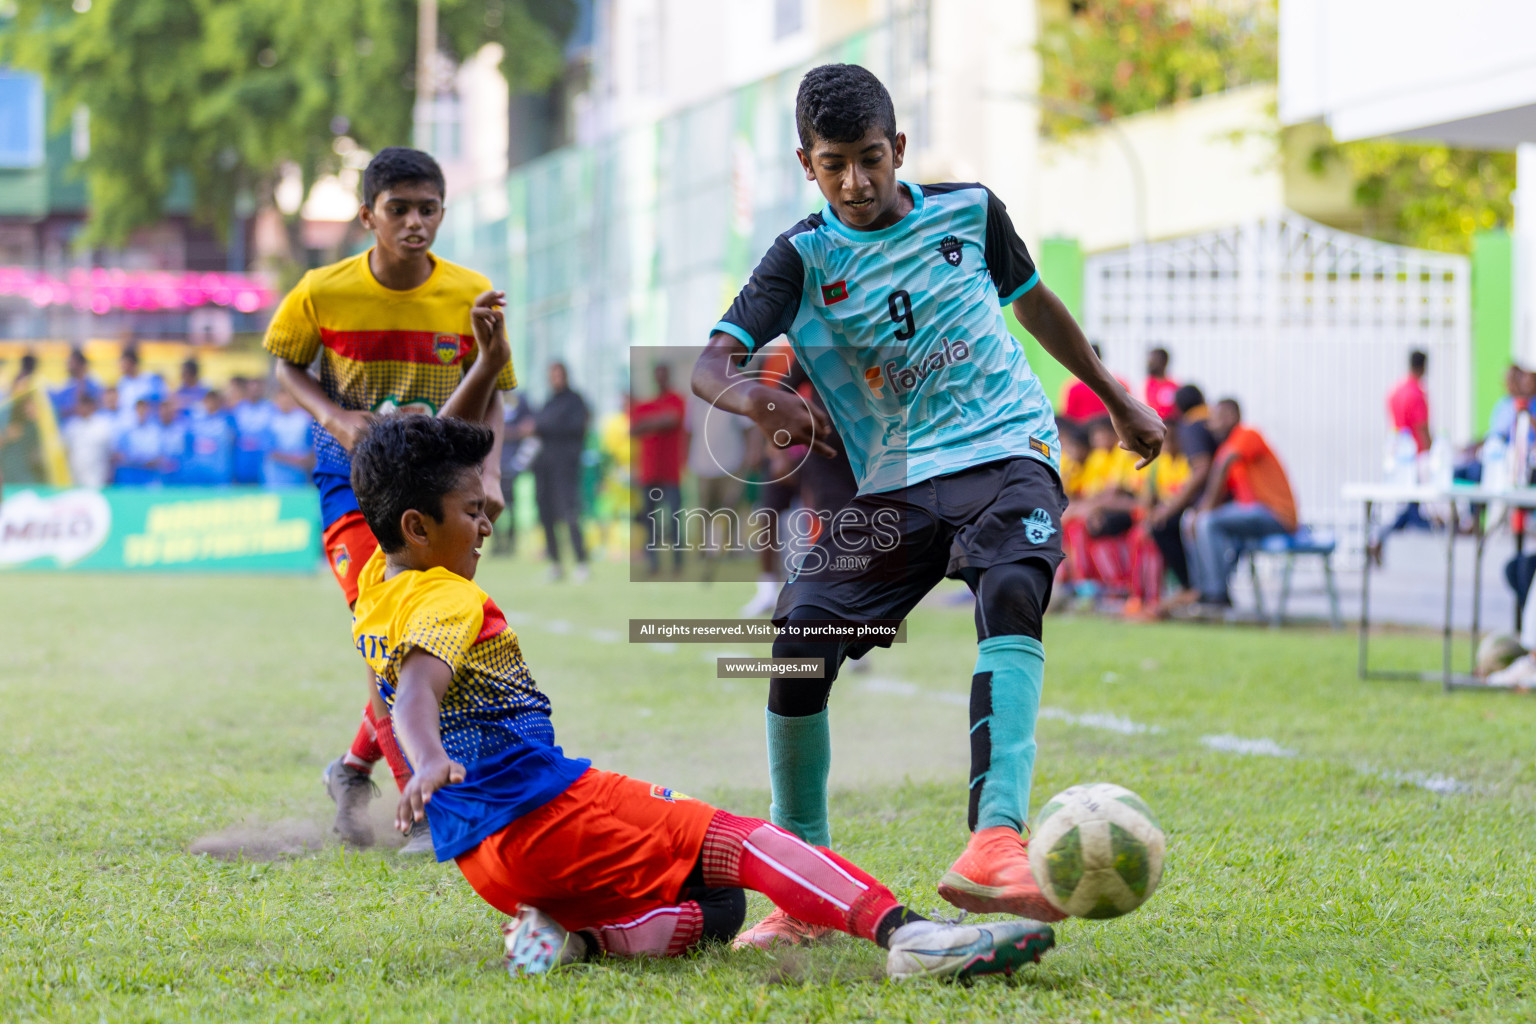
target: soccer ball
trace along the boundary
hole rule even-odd
[[[1037,814],[1029,844],[1030,863],[1035,879],[1049,903],[1070,916],[1098,919],[1117,917],[1136,909],[1153,894],[1161,878],[1165,848],[1165,835],[1146,803],[1131,790],[1108,782],[1073,786],[1053,797]]]

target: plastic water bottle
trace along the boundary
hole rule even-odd
[[[1531,418],[1528,411],[1522,409],[1516,417],[1508,458],[1509,468],[1509,476],[1508,487],[1523,487],[1527,485],[1532,448],[1531,443]]]
[[[1427,482],[1438,490],[1448,490],[1453,485],[1454,477],[1453,454],[1447,436],[1442,432],[1436,436],[1428,452],[1429,469]]]
[[[1416,486],[1419,482],[1417,442],[1409,431],[1399,431],[1396,437],[1393,450],[1393,466],[1390,479],[1393,484],[1404,486]]]
[[[1497,434],[1490,434],[1483,443],[1481,459],[1482,467],[1481,482],[1484,487],[1497,491],[1506,490],[1510,477],[1507,461],[1508,454],[1507,445],[1503,437]]]

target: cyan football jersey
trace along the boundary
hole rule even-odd
[[[1039,283],[1039,275],[1002,202],[981,184],[901,185],[911,191],[915,209],[892,227],[860,232],[842,225],[829,206],[779,236],[715,330],[735,336],[752,351],[784,333],[823,399],[846,446],[862,493],[881,493],[1014,455],[1036,458],[1059,470],[1054,412],[1018,341],[1009,333],[1001,310]]]

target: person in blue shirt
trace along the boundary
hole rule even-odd
[[[156,418],[157,408],[149,399],[141,397],[136,400],[133,409],[134,422],[125,428],[120,427],[115,443],[113,484],[146,486],[160,483],[160,460],[163,454],[163,428]]]
[[[1105,369],[1063,303],[1046,287],[998,196],[980,183],[915,184],[898,180],[905,147],[889,94],[873,73],[852,64],[811,69],[800,83],[796,109],[801,167],[826,198],[826,207],[779,235],[713,333],[694,370],[693,391],[722,410],[751,417],[775,447],[810,446],[816,457],[834,454],[827,440],[835,423],[860,489],[797,564],[775,610],[774,658],[824,658],[823,679],[772,678],[768,698],[767,727],[773,822],[818,847],[831,844],[826,800],[831,745],[826,703],[841,664],[893,639],[875,633],[841,640],[807,635],[811,623],[830,620],[840,629],[875,620],[900,620],[944,577],[962,579],[974,593],[979,653],[970,681],[969,845],[938,885],[940,896],[965,910],[1060,920],[1033,880],[1023,836],[1036,748],[1034,733],[1043,682],[1042,618],[1061,557],[1061,516],[1065,506],[1053,409],[1003,316],[1005,306],[1060,364],[1102,399],[1122,446],[1149,463],[1162,449],[1163,422]],[[752,376],[742,362],[783,334],[826,405],[826,413]],[[776,911],[737,940],[752,945],[814,941],[824,930]]]
[[[184,484],[183,464],[187,456],[188,438],[187,426],[175,401],[168,398],[160,403],[158,410],[158,421],[160,428],[160,454],[157,467],[161,483],[172,486]]]
[[[180,385],[173,394],[178,413],[184,417],[195,415],[201,402],[209,390],[200,380],[200,367],[196,358],[188,358],[181,364],[180,375]]]
[[[183,476],[186,483],[207,486],[229,484],[233,481],[235,442],[235,425],[229,412],[225,409],[222,394],[216,390],[209,390],[203,397],[200,408],[195,409],[187,421],[188,444],[186,457],[183,463]]]
[[[273,405],[265,398],[261,381],[238,376],[231,379],[230,395],[237,400],[230,412],[236,432],[233,474],[235,483],[257,485],[262,482],[264,460],[270,440],[268,426],[274,411]]]
[[[313,419],[296,401],[285,387],[276,391],[273,401],[274,407],[267,424],[267,442],[263,462],[263,484],[268,487],[306,487],[310,485],[310,474],[315,462],[312,439]]]
[[[158,405],[165,397],[165,383],[159,374],[141,372],[139,352],[136,345],[129,341],[122,350],[119,357],[119,376],[117,384],[121,418],[126,429],[132,427],[137,421],[136,405],[140,399],[146,399],[153,405]]]
[[[102,395],[101,385],[88,375],[89,365],[81,348],[75,347],[70,350],[67,360],[68,382],[50,394],[59,420],[72,418],[76,413],[76,405],[82,395],[88,395],[94,404],[99,405]]]

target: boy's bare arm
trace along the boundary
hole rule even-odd
[[[1139,456],[1138,469],[1146,466],[1160,454],[1165,430],[1161,420],[1151,408],[1133,397],[1107,369],[1094,353],[1086,337],[1061,300],[1042,283],[1037,285],[1012,304],[1018,320],[1054,359],[1093,390],[1105,404],[1123,448]]]
[[[496,383],[498,376],[510,361],[510,343],[506,333],[503,306],[505,293],[488,290],[477,297],[471,311],[471,321],[478,348],[477,357],[439,413],[442,417],[451,417],[474,422],[483,422],[492,403],[492,397],[498,394]]]
[[[796,444],[808,444],[819,454],[832,458],[837,453],[825,439],[831,435],[831,424],[825,413],[812,407],[792,393],[768,385],[737,370],[736,365],[747,352],[746,346],[738,339],[724,332],[715,332],[696,362],[691,381],[694,393],[717,408],[748,417],[756,423],[764,436],[781,449]]]
[[[327,396],[317,380],[310,374],[305,366],[279,359],[275,369],[275,377],[301,407],[306,411],[350,453],[362,432],[376,416],[370,412],[344,409]]]
[[[399,669],[396,697],[391,716],[396,737],[415,771],[402,793],[397,807],[395,827],[402,831],[408,830],[412,822],[421,820],[433,793],[444,786],[463,781],[466,773],[464,767],[450,758],[442,746],[439,722],[441,701],[453,679],[453,668],[433,655],[418,649],[407,654]]]

